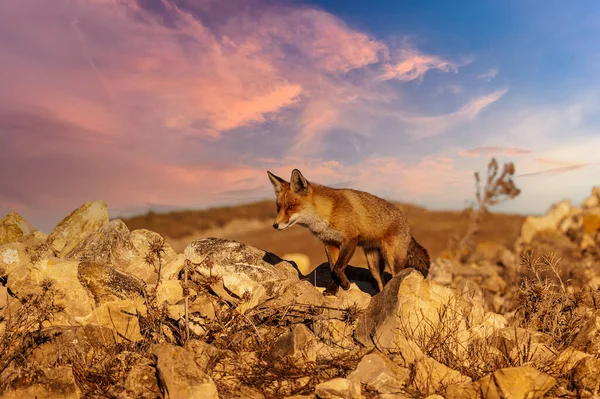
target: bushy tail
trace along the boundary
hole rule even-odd
[[[410,243],[408,248],[407,263],[407,267],[413,268],[417,270],[422,273],[424,277],[427,277],[430,266],[430,258],[427,250],[419,244],[416,241],[413,236]]]

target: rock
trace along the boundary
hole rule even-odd
[[[270,352],[275,361],[286,358],[290,360],[303,362],[308,361],[315,362],[317,353],[315,344],[317,340],[313,333],[303,324],[295,324],[288,333],[284,334],[277,339],[273,345]]]
[[[208,372],[214,362],[214,360],[223,356],[224,351],[216,348],[213,346],[203,341],[195,339],[191,339],[188,343],[187,347],[189,351],[193,352],[196,364],[200,367],[203,372]]]
[[[507,285],[505,281],[495,272],[492,276],[488,277],[482,282],[481,286],[482,288],[495,294],[499,293],[503,293]]]
[[[428,279],[437,283],[441,285],[447,286],[451,284],[453,280],[453,265],[451,260],[442,258],[437,258],[432,261],[429,272],[427,278]]]
[[[281,258],[295,265],[298,270],[302,276],[306,276],[312,272],[318,265],[311,266],[311,262],[309,257],[302,253],[286,253]]]
[[[269,300],[267,304],[272,307],[295,306],[305,307],[307,305],[319,306],[323,305],[325,299],[319,290],[307,281],[305,280],[300,280],[287,286],[282,290],[283,292]]]
[[[575,388],[579,390],[584,389],[588,389],[596,392],[600,386],[599,376],[600,374],[600,359],[590,356],[582,359],[576,364],[572,372],[574,384]]]
[[[27,253],[25,245],[22,243],[15,242],[15,243],[0,245],[0,276],[7,275],[9,274],[19,266],[28,264],[31,260],[29,254]]]
[[[592,209],[599,208],[600,206],[600,186],[595,186],[597,187],[593,187],[591,195],[587,198],[586,198],[582,204],[582,208],[588,210],[588,209]]]
[[[15,242],[26,236],[33,235],[36,229],[23,218],[15,212],[10,212],[0,220],[0,245],[2,244]]]
[[[450,288],[444,287],[423,278],[422,274],[412,269],[405,269],[386,284],[383,291],[372,298],[369,307],[359,316],[355,334],[356,339],[366,346],[376,345],[385,350],[392,351],[396,348],[400,337],[408,333],[417,336],[426,333],[426,329],[435,329],[440,322],[440,315],[442,311],[446,319],[442,322],[452,322],[456,337],[459,342],[466,342],[469,336],[466,323],[461,305],[464,305]]]
[[[78,262],[52,258],[50,259],[43,259],[35,263],[22,264],[12,271],[8,277],[7,286],[16,296],[22,299],[30,295],[36,295],[41,294],[42,290],[41,284],[47,281],[52,282],[52,287],[58,294],[55,299],[55,303],[64,306],[64,312],[55,316],[60,317],[66,317],[69,324],[69,318],[85,316],[93,310],[93,301],[84,286],[79,282],[78,275]]]
[[[74,320],[84,326],[91,324],[105,327],[114,331],[120,336],[129,341],[137,342],[143,339],[140,330],[138,315],[146,316],[146,307],[142,299],[124,299],[107,302],[98,307],[91,313],[84,317],[76,317]]]
[[[65,256],[68,258],[82,261],[93,262],[97,264],[115,267],[124,270],[140,255],[132,243],[130,232],[126,225],[118,218],[107,223],[89,235]]]
[[[131,241],[138,254],[137,258],[124,268],[125,271],[141,279],[149,284],[156,284],[158,280],[158,270],[162,273],[162,268],[177,257],[177,255],[170,245],[165,242],[164,238],[157,233],[144,229],[139,229],[131,232]],[[162,250],[160,253],[160,259],[157,259],[157,254],[151,253],[151,245],[155,246],[162,244]]]
[[[354,308],[357,310],[362,311],[368,308],[371,300],[371,295],[362,291],[355,283],[351,283],[349,290],[339,290],[336,294],[338,301],[338,306],[340,309],[344,309]]]
[[[152,350],[157,359],[157,369],[160,382],[164,389],[166,398],[177,399],[195,398],[200,399],[218,399],[218,394],[216,386],[212,379],[198,366],[194,360],[194,353],[181,347],[164,344],[153,345]]]
[[[37,370],[33,373],[24,373],[27,375],[19,376],[8,385],[0,389],[2,393],[1,399],[43,398],[46,399],[76,399],[81,397],[81,392],[75,381],[72,368],[69,366],[59,366],[50,368],[44,367]]]
[[[158,286],[156,292],[156,301],[159,306],[165,302],[169,305],[174,305],[178,303],[183,300],[183,288],[179,280],[168,280],[160,282]]]
[[[109,221],[107,205],[104,201],[95,201],[86,203],[72,212],[60,222],[52,231],[48,237],[48,241],[52,249],[57,252],[61,258],[70,252],[89,235],[101,227]]]
[[[406,368],[401,368],[396,365],[384,355],[377,353],[373,353],[364,356],[354,371],[348,375],[348,379],[357,379],[362,383],[381,394],[390,393],[399,393],[405,386],[410,377],[410,371]]]
[[[583,359],[587,358],[592,357],[592,355],[582,352],[572,348],[573,347],[568,347],[559,354],[556,360],[551,369],[554,375],[565,375],[572,374],[572,371],[578,363]]]
[[[507,368],[500,369],[489,375],[484,377],[477,381],[469,384],[460,384],[448,386],[446,392],[446,399],[500,399],[504,398],[523,399],[533,399],[542,397],[547,392],[556,384],[556,379],[529,366]]]
[[[220,277],[225,288],[239,298],[248,298],[241,303],[238,309],[243,312],[258,305],[282,290],[286,286],[298,281],[298,271],[289,263],[284,261],[275,255],[236,241],[216,238],[205,238],[194,241],[188,245],[184,252],[186,259],[192,263],[195,272],[206,278],[215,277]]]
[[[600,231],[600,214],[588,214],[583,217],[582,228],[584,235],[594,236],[596,232]]]
[[[336,378],[335,379],[316,385],[315,390],[316,395],[321,399],[362,399],[360,382],[356,379]]]
[[[121,394],[120,398],[125,399],[155,399],[162,398],[162,396],[156,376],[156,369],[150,365],[144,364],[137,364],[139,365],[134,365],[127,375],[124,385],[125,390],[124,394]]]
[[[96,306],[119,299],[124,299],[132,297],[142,298],[144,292],[145,286],[143,281],[127,273],[106,265],[101,264],[94,262],[84,261],[79,264],[77,277],[82,286],[88,290],[94,300]]]
[[[177,279],[179,274],[184,267],[185,257],[183,254],[175,254],[177,255],[161,267],[161,279],[162,281],[166,280]]]
[[[444,387],[454,384],[461,383],[467,383],[471,381],[470,378],[461,374],[457,371],[450,368],[432,358],[424,357],[414,362],[414,379],[413,384],[421,393],[432,394],[439,391]]]
[[[60,326],[47,328],[43,330],[42,343],[32,351],[31,355],[28,359],[29,362],[45,367],[51,367],[64,360],[65,354],[74,353],[86,358],[115,345],[117,341],[113,330],[101,326],[93,325],[88,325],[84,326]]]
[[[8,307],[8,298],[9,296],[7,288],[4,286],[0,286],[0,310],[3,310]]]
[[[564,200],[552,206],[544,216],[530,216],[526,218],[521,228],[520,238],[522,243],[530,243],[537,233],[544,230],[556,230],[563,219],[578,213],[579,209],[571,204],[570,200]]]
[[[317,319],[314,324],[315,333],[326,345],[342,348],[348,350],[354,348],[356,345],[353,338],[353,325],[347,321],[340,320],[332,318]]]
[[[592,354],[600,354],[600,316],[597,315],[589,320],[579,331],[572,343],[572,347]]]

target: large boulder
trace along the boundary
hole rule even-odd
[[[139,229],[131,232],[131,242],[138,254],[137,258],[127,265],[123,270],[140,278],[149,284],[156,284],[158,280],[158,274],[159,270],[163,275],[163,268],[177,257],[177,253],[165,241],[159,234],[145,229]],[[153,252],[158,246],[158,253]]]
[[[273,254],[237,241],[215,238],[206,238],[193,241],[184,251],[185,259],[190,262],[193,268],[193,272],[206,279],[220,278],[226,290],[239,298],[244,298],[239,309],[244,311],[282,292],[284,288],[298,281],[298,272],[292,265]]]
[[[75,319],[81,326],[94,325],[108,328],[115,332],[116,336],[122,337],[125,341],[136,342],[143,339],[140,328],[138,315],[144,317],[148,316],[145,304],[142,300],[138,298],[133,299],[124,299],[107,302],[96,308],[89,314],[84,317],[76,317]]]
[[[68,258],[77,260],[93,262],[98,264],[115,267],[124,270],[137,258],[139,254],[132,241],[130,232],[126,225],[120,219],[116,219],[102,225],[99,229],[94,231],[85,238],[65,256]]]
[[[145,283],[140,279],[130,274],[115,268],[103,264],[90,261],[81,261],[78,266],[77,277],[80,283],[90,294],[96,306],[119,299],[136,298],[142,298],[145,290]]]
[[[481,306],[473,304],[456,294],[454,290],[423,278],[422,274],[413,269],[405,269],[386,284],[383,291],[373,297],[366,311],[359,316],[355,334],[357,340],[366,346],[374,346],[393,353],[398,347],[398,343],[405,337],[421,337],[431,334],[439,328],[451,329],[457,343],[465,345],[472,336],[481,337],[485,332],[497,327],[505,327],[506,321],[502,316],[484,312]],[[458,349],[463,345],[456,345]]]
[[[530,243],[537,233],[546,230],[556,231],[561,224],[561,222],[567,218],[580,213],[580,209],[571,204],[570,200],[564,200],[552,206],[544,216],[530,216],[526,218],[521,228],[520,241],[523,244]]]
[[[48,241],[52,249],[60,256],[64,256],[70,252],[82,241],[89,235],[109,221],[107,205],[105,201],[89,202],[76,209],[63,219],[52,231],[48,237]]]
[[[17,213],[13,212],[10,212],[0,220],[0,244],[15,242],[26,236],[33,235],[36,229]]]
[[[85,316],[92,311],[94,303],[88,292],[78,279],[78,262],[70,260],[65,260],[54,258],[49,259],[42,259],[35,263],[25,263],[20,265],[9,274],[7,281],[7,286],[13,294],[20,298],[27,298],[28,296],[42,294],[42,283],[49,282],[58,295],[55,299],[56,303],[64,306],[64,311],[57,315],[57,322],[61,320],[72,325],[72,318]]]

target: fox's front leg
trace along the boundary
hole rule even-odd
[[[341,244],[338,258],[333,267],[332,273],[332,277],[336,283],[340,286],[345,290],[348,290],[350,287],[350,283],[345,273],[345,269],[353,255],[357,245],[359,239],[352,239]]]
[[[335,295],[339,289],[339,285],[337,283],[335,278],[333,277],[334,273],[333,274],[334,267],[339,257],[340,252],[340,248],[335,245],[325,244],[325,249],[329,265],[330,273],[330,280],[327,285],[326,289],[324,293],[326,295]]]

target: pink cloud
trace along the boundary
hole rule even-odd
[[[528,155],[532,153],[532,151],[524,149],[512,147],[504,147],[494,146],[486,147],[484,146],[460,151],[460,155],[463,156],[477,157],[484,156],[488,157],[491,156],[521,156]]]
[[[457,73],[458,65],[452,63],[432,55],[423,54],[411,49],[405,49],[398,52],[396,61],[386,64],[380,78],[386,80],[396,79],[402,81],[412,81],[420,78],[428,71],[432,69],[437,69],[446,72],[453,71]]]

